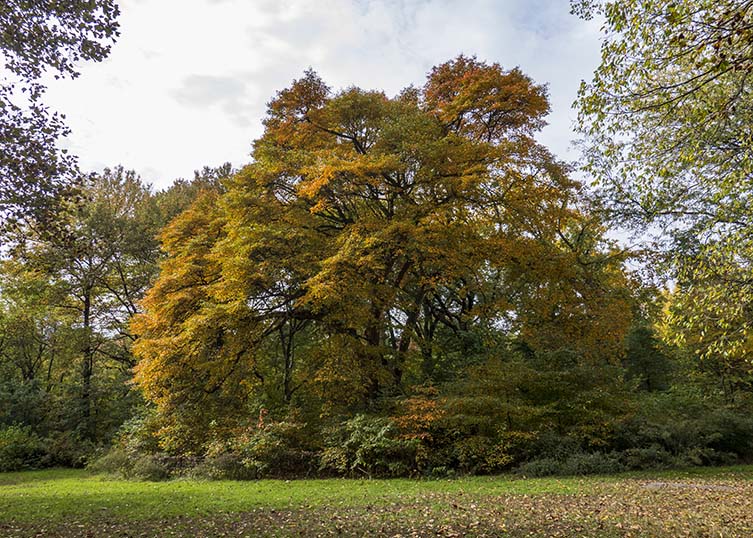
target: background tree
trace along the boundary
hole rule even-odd
[[[639,388],[649,392],[667,390],[671,385],[671,379],[673,367],[671,360],[655,332],[649,324],[640,324],[632,328],[626,339],[626,353],[624,363],[628,377],[639,382]]]
[[[34,453],[48,465],[83,465],[97,445],[106,444],[124,422],[147,413],[141,398],[129,382],[134,361],[130,348],[137,335],[128,330],[128,320],[139,308],[139,302],[156,274],[160,252],[155,234],[165,223],[204,193],[222,192],[221,177],[229,175],[229,164],[218,168],[205,167],[190,181],[178,180],[162,192],[155,193],[134,174],[120,167],[87,178],[82,184],[82,202],[58,215],[56,233],[37,233],[36,227],[24,226],[15,242],[16,248],[6,253],[0,265],[0,429],[22,427],[28,435],[45,438],[36,444],[48,447],[47,453]]]
[[[155,193],[156,203],[160,210],[163,225],[167,224],[179,214],[184,211],[204,192],[213,192],[222,193],[225,189],[224,182],[235,173],[230,163],[225,163],[217,167],[204,166],[201,170],[195,170],[193,179],[187,180],[181,178],[174,180],[170,186],[163,190]]]
[[[118,35],[118,7],[114,0],[99,0],[91,2],[7,0],[0,5],[0,50],[4,71],[0,79],[0,218],[4,227],[13,227],[18,220],[37,221],[40,231],[53,225],[60,205],[75,198],[77,173],[75,158],[57,146],[58,140],[68,132],[63,116],[50,111],[43,103],[44,85],[41,80],[44,75],[51,74],[56,78],[78,76],[77,62],[86,61],[101,61],[109,54],[111,45]]]
[[[69,312],[78,333],[79,395],[80,428],[83,435],[92,439],[97,438],[96,407],[95,367],[98,361],[121,370],[121,383],[134,363],[130,350],[135,337],[128,329],[128,321],[138,310],[138,302],[151,282],[156,271],[159,251],[155,236],[160,225],[160,215],[152,194],[136,175],[119,167],[94,177],[86,191],[86,203],[71,216],[64,229],[56,235],[43,234],[27,242],[26,263],[28,269],[40,273],[55,291],[52,304],[56,309]]]
[[[734,361],[749,337],[751,325],[751,263],[753,219],[749,201],[753,185],[753,147],[748,127],[753,114],[750,76],[753,69],[753,3],[743,0],[690,0],[674,1],[574,2],[574,7],[586,17],[596,12],[605,19],[602,61],[591,82],[582,86],[579,99],[580,129],[585,136],[586,169],[598,180],[606,205],[618,223],[635,227],[639,233],[658,232],[658,246],[678,286],[677,304],[683,303],[684,313],[673,318],[690,332],[716,335],[706,340],[702,354],[721,354]]]
[[[0,384],[0,423],[4,425],[22,424],[33,428],[39,433],[48,433],[53,426],[50,419],[53,398],[63,392],[65,384],[76,373],[71,370],[71,358],[76,346],[76,332],[67,312],[59,311],[52,306],[56,292],[40,272],[30,271],[17,261],[5,260],[2,264],[3,285],[1,290],[2,304],[0,311],[0,370],[2,374]]]

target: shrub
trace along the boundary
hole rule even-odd
[[[290,410],[287,420],[279,421],[260,422],[242,430],[228,431],[220,431],[212,442],[205,446],[204,457],[186,473],[191,476],[212,479],[226,479],[241,480],[268,477],[282,478],[308,475],[316,467],[317,454],[311,440],[316,437],[306,430],[306,425],[297,419],[297,411]]]
[[[678,465],[683,466],[701,466],[730,465],[738,462],[738,455],[734,453],[721,451],[706,447],[707,448],[693,448],[685,451],[676,458]]]
[[[506,452],[512,457],[514,463],[518,463],[526,460],[531,459],[531,455],[538,451],[537,447],[542,436],[536,432],[516,431],[503,431],[500,436],[501,442],[504,447]]]
[[[205,457],[201,462],[189,469],[186,473],[189,477],[194,478],[214,480],[247,480],[256,478],[256,474],[243,464],[243,459],[240,455],[228,452],[224,452],[218,454]]]
[[[154,481],[164,480],[170,477],[175,469],[175,459],[165,455],[141,454],[134,454],[119,446],[114,446],[101,456],[91,461],[86,468],[92,472],[119,476],[124,478]]]
[[[535,436],[527,446],[529,456],[532,459],[551,459],[559,461],[565,460],[574,454],[581,453],[582,451],[581,443],[574,438],[551,431],[547,430]]]
[[[633,448],[623,451],[620,455],[621,461],[626,468],[632,470],[665,469],[677,465],[677,460],[672,455],[659,445],[655,444],[645,448]]]
[[[527,477],[538,477],[549,476],[558,474],[562,474],[562,462],[553,458],[542,458],[540,459],[532,460],[521,465],[516,472]]]
[[[750,416],[737,413],[731,410],[721,408],[714,410],[697,418],[694,424],[700,446],[709,448],[720,453],[732,453],[742,458],[750,457],[753,453],[753,420]]]
[[[513,458],[507,451],[505,445],[490,438],[478,436],[474,436],[461,439],[454,444],[460,471],[475,474],[487,474],[499,472],[510,466],[513,462]]]
[[[46,453],[41,439],[27,427],[14,426],[5,427],[0,429],[0,472],[14,471],[37,468],[43,466]]]
[[[86,467],[93,472],[118,475],[125,478],[131,478],[154,481],[163,480],[181,471],[181,467],[187,467],[188,456],[173,456],[161,450],[157,442],[156,430],[159,426],[156,415],[147,411],[146,413],[132,418],[121,425],[114,437],[114,443],[112,447],[97,458],[92,459]]]
[[[134,461],[127,451],[121,447],[115,446],[110,449],[102,455],[94,459],[87,465],[87,469],[95,473],[118,475],[126,478],[132,475]]]
[[[437,466],[429,469],[425,476],[438,479],[441,478],[454,478],[457,474],[455,469],[449,468],[445,466]]]
[[[419,441],[399,438],[397,430],[390,419],[357,415],[355,417],[326,432],[326,445],[321,457],[320,470],[352,475],[357,474],[369,476],[403,476],[416,473],[416,451]]]
[[[131,465],[131,470],[130,477],[142,480],[153,481],[159,481],[164,480],[170,477],[170,468],[168,462],[159,458],[158,456],[150,455],[144,455],[134,460]]]
[[[580,452],[571,455],[563,460],[552,458],[542,458],[529,461],[519,467],[516,472],[529,477],[538,477],[556,475],[576,475],[609,474],[625,471],[625,467],[620,463],[618,455],[614,453],[588,453]]]
[[[45,440],[47,448],[47,456],[45,462],[48,466],[57,466],[79,468],[85,467],[96,451],[95,445],[90,441],[81,439],[75,432],[69,431],[51,433]]]
[[[707,465],[733,462],[739,459],[747,459],[753,456],[753,420],[746,414],[721,407],[714,407],[699,396],[688,392],[671,392],[646,398],[642,412],[620,426],[615,440],[615,448],[628,454],[637,455],[636,451],[649,448],[662,450],[672,456],[677,464]],[[657,453],[662,461],[666,463],[666,457]]]
[[[620,472],[625,470],[625,467],[621,464],[617,455],[613,453],[606,453],[597,452],[593,453],[577,453],[570,456],[562,463],[561,474],[566,475],[581,475],[604,474],[611,474]]]
[[[116,442],[132,454],[155,454],[161,451],[158,441],[158,432],[161,426],[159,422],[159,418],[152,410],[147,410],[140,414],[124,422],[118,430],[115,436]]]
[[[308,475],[314,466],[315,453],[310,447],[308,437],[304,431],[305,426],[302,422],[292,421],[271,422],[233,441],[233,450],[239,454],[243,465],[252,477],[284,477]]]

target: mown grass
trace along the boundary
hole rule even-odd
[[[258,507],[275,508],[310,508],[335,505],[348,507],[388,503],[399,501],[410,502],[433,493],[442,493],[472,496],[510,494],[518,495],[567,494],[585,491],[595,479],[557,478],[522,480],[511,477],[473,477],[449,480],[354,480],[332,479],[305,480],[214,481],[178,480],[163,482],[151,482],[120,480],[76,470],[51,470],[0,474],[0,521],[27,521],[65,519],[91,520],[105,516],[137,520],[185,515],[203,515],[217,513],[240,512]]]
[[[293,536],[362,535],[526,536],[753,536],[753,465],[722,468],[702,468],[654,473],[634,473],[612,476],[525,479],[513,476],[464,478],[449,480],[378,480],[212,481],[178,480],[166,482],[145,482],[120,480],[73,470],[55,470],[0,474],[0,537],[43,536],[57,537],[90,536]]]

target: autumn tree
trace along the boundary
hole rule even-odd
[[[311,70],[270,101],[263,136],[254,143],[254,161],[228,182],[228,192],[213,203],[204,199],[176,219],[162,235],[169,256],[133,327],[139,334],[137,380],[147,396],[158,403],[230,399],[267,382],[264,364],[273,359],[284,365],[282,393],[288,402],[301,387],[325,400],[352,408],[375,406],[381,397],[405,393],[406,386],[431,376],[441,355],[435,340],[439,326],[459,336],[481,326],[533,336],[537,322],[558,325],[575,346],[590,347],[596,360],[607,360],[611,350],[619,348],[629,314],[622,300],[612,300],[609,289],[620,288],[620,255],[605,249],[598,227],[588,225],[576,205],[579,185],[568,177],[566,168],[533,138],[549,109],[545,90],[520,72],[462,56],[432,69],[423,88],[407,88],[396,97],[352,87],[335,93]],[[574,328],[586,322],[601,327],[598,344],[588,342]],[[563,345],[530,337],[530,345],[541,350]]]
[[[163,414],[172,418],[176,432],[169,437],[184,438],[182,424],[199,422],[195,429],[208,426],[212,415],[220,415],[219,409],[201,402],[203,393],[216,394],[222,382],[228,381],[228,390],[232,396],[239,390],[243,391],[235,400],[241,399],[247,391],[239,379],[229,379],[225,366],[231,360],[215,356],[222,346],[214,345],[214,354],[208,344],[214,338],[214,344],[222,344],[221,335],[224,327],[199,316],[203,306],[209,303],[208,287],[219,279],[219,267],[208,257],[212,247],[222,234],[222,224],[217,217],[217,194],[206,193],[195,200],[191,206],[177,217],[160,234],[161,247],[169,256],[160,263],[160,276],[143,300],[144,313],[133,320],[132,329],[139,337],[134,348],[139,358],[137,378],[160,381],[151,385],[141,382],[149,399],[157,403]],[[238,411],[237,406],[224,406],[219,401],[218,406],[232,413]],[[205,405],[203,412],[190,403],[197,401]],[[172,327],[170,331],[160,331],[159,325]],[[202,340],[207,341],[207,345],[201,347]],[[168,439],[167,446],[175,446]]]

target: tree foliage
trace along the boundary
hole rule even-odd
[[[372,408],[382,397],[402,394],[410,384],[432,378],[440,361],[439,334],[452,333],[454,341],[486,329],[522,334],[533,350],[559,349],[565,341],[597,362],[616,357],[631,314],[628,305],[627,284],[619,268],[621,257],[603,242],[600,228],[575,206],[579,185],[568,177],[566,168],[532,138],[549,109],[545,91],[517,69],[510,71],[463,56],[432,69],[423,88],[408,88],[394,98],[353,87],[335,93],[311,70],[269,102],[264,135],[254,144],[254,162],[229,181],[227,194],[204,196],[166,228],[161,239],[169,255],[133,326],[140,338],[135,347],[140,359],[135,378],[147,396],[166,410],[213,406],[231,415],[260,393],[276,392],[288,403],[302,391],[333,406]]]
[[[703,355],[724,354],[734,360],[748,341],[751,324],[751,265],[753,214],[750,210],[753,147],[748,127],[753,113],[749,78],[753,69],[753,3],[743,0],[686,0],[671,2],[639,1],[575,2],[575,7],[587,14],[597,11],[605,19],[602,61],[591,83],[582,86],[579,100],[581,131],[585,136],[586,168],[599,182],[610,210],[618,222],[660,234],[662,248],[678,286],[673,317],[679,328],[702,335],[714,333],[698,351]]]
[[[166,190],[156,193],[133,172],[118,167],[90,176],[82,186],[82,203],[58,215],[56,233],[40,232],[35,226],[25,226],[13,237],[14,247],[4,256],[0,265],[0,428],[21,423],[42,438],[47,447],[43,459],[46,465],[82,465],[97,443],[107,443],[125,420],[144,413],[142,398],[129,382],[135,361],[130,348],[138,336],[129,330],[128,322],[140,308],[139,303],[156,276],[158,259],[162,256],[156,236],[160,229],[204,192],[217,194],[222,189],[219,178],[229,174],[229,164],[218,168],[205,167],[190,181],[178,180]]]
[[[138,310],[138,302],[153,280],[159,253],[156,237],[161,221],[159,212],[149,188],[133,173],[120,168],[105,171],[95,178],[85,191],[86,205],[69,215],[64,227],[56,234],[26,235],[22,261],[16,267],[26,281],[32,277],[45,295],[44,303],[51,312],[65,313],[75,343],[73,356],[78,368],[78,385],[81,433],[92,438],[96,436],[96,369],[98,364],[117,367],[125,376],[134,363],[130,348],[135,336],[128,329],[128,321]]]
[[[101,61],[109,54],[111,45],[118,34],[118,7],[114,0],[80,1],[48,1],[6,0],[0,6],[0,56],[5,70],[0,77],[0,216],[5,227],[12,227],[19,221],[38,221],[41,230],[55,223],[54,217],[67,200],[75,199],[77,172],[75,158],[57,146],[60,138],[68,133],[63,116],[49,110],[42,100],[45,88],[42,78],[46,75],[75,78],[79,75],[77,64],[83,61]]]
[[[204,192],[212,192],[221,193],[225,191],[223,182],[235,173],[230,163],[225,163],[217,167],[204,166],[201,170],[195,170],[193,179],[189,180],[181,178],[174,180],[169,187],[155,194],[156,203],[159,208],[163,224],[167,223],[184,211]]]

